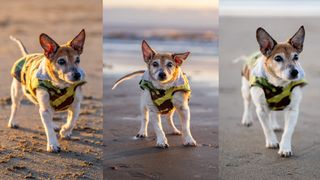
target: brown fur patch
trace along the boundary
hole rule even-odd
[[[245,65],[242,70],[241,73],[241,75],[247,79],[249,81],[250,76],[251,72],[250,67],[249,69],[248,65]]]
[[[152,70],[152,63],[155,61],[160,60],[160,65],[159,63],[160,68],[165,69],[167,69],[166,64],[166,60],[168,60],[172,62],[174,67],[173,70],[174,71],[168,74],[172,74],[172,77],[168,80],[165,82],[168,83],[175,81],[178,77],[180,70],[180,68],[176,63],[173,58],[171,53],[156,53],[153,58],[153,59],[149,61],[148,66],[149,72],[151,73],[150,70],[151,68]],[[155,77],[151,74],[151,77],[155,80],[157,80],[152,77]]]
[[[50,77],[51,78],[57,82],[61,81],[61,79],[59,77],[59,73],[56,66],[56,63],[59,57],[67,57],[65,60],[67,61],[65,67],[66,70],[64,71],[68,72],[70,69],[75,67],[76,66],[77,66],[75,62],[75,57],[79,55],[74,49],[67,44],[65,45],[61,45],[58,49],[53,58],[49,59],[46,64],[46,70],[48,74]]]

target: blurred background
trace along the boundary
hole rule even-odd
[[[218,40],[218,1],[212,0],[189,0],[185,1],[181,0],[164,0],[155,2],[146,0],[137,0],[133,1],[127,0],[104,0],[104,63],[108,69],[104,73],[116,73],[135,70],[139,67],[144,66],[141,54],[141,40],[146,39],[152,47],[159,51],[181,52],[190,51],[192,55],[188,58],[188,63],[198,66],[216,61],[217,64]],[[198,79],[210,79],[209,82],[217,84],[218,74],[214,68],[215,72],[211,71],[214,75],[210,77],[202,76]],[[196,67],[193,72],[197,71]]]

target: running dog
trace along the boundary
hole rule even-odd
[[[244,111],[242,120],[242,124],[249,127],[252,123],[253,114],[254,110],[252,105],[254,104],[256,108],[256,113],[261,124],[265,136],[266,146],[268,148],[276,149],[279,148],[278,154],[283,157],[289,157],[293,155],[291,144],[292,135],[297,122],[299,112],[299,108],[302,97],[302,87],[306,84],[304,71],[299,63],[299,55],[303,50],[303,46],[305,35],[305,31],[302,25],[297,32],[288,41],[284,42],[278,43],[261,27],[256,30],[256,37],[260,48],[260,52],[256,53],[249,57],[242,71],[242,94],[244,102]],[[284,131],[281,139],[280,144],[274,131],[280,129],[280,127],[276,121],[274,111],[285,111],[285,120]]]
[[[21,41],[13,37],[10,38],[16,42],[19,46],[23,55],[13,66],[11,72],[13,79],[11,86],[11,99],[12,101],[10,118],[8,123],[8,127],[13,128],[18,128],[18,124],[16,117],[17,108],[19,107],[22,94],[23,94],[31,101],[39,106],[39,111],[42,122],[44,126],[47,138],[47,152],[60,152],[60,148],[55,131],[59,131],[60,128],[55,125],[52,119],[54,112],[68,110],[68,115],[67,122],[62,126],[59,134],[61,138],[70,138],[72,131],[79,116],[80,108],[80,104],[82,99],[81,86],[86,83],[84,82],[85,74],[80,65],[80,56],[82,53],[85,40],[85,32],[83,29],[74,39],[63,45],[59,45],[51,38],[45,34],[41,34],[39,38],[40,43],[45,53],[39,53],[29,54]]]

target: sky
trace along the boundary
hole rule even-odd
[[[105,8],[135,8],[142,9],[140,8],[165,9],[169,8],[172,9],[176,8],[179,9],[217,9],[218,7],[218,0],[155,0],[157,1],[151,0],[104,0],[104,4],[103,2]]]
[[[219,9],[220,15],[227,15],[246,16],[250,15],[259,16],[320,16],[320,1],[316,0],[220,0],[220,5]]]
[[[104,0],[104,21],[105,33],[120,31],[134,32],[135,31],[143,31],[155,29],[160,30],[167,30],[192,31],[212,31],[213,29],[218,27],[218,0],[141,0]]]

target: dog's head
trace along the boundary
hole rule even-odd
[[[266,57],[265,66],[268,72],[269,72],[276,77],[286,81],[290,81],[294,80],[299,79],[304,76],[304,72],[299,63],[299,54],[302,52],[305,35],[305,31],[302,25],[297,32],[286,42],[278,43],[261,27],[257,29],[256,33],[256,37],[259,44],[261,53]]]
[[[84,79],[84,74],[83,70],[79,67],[80,61],[80,56],[82,53],[85,40],[85,30],[83,29],[75,38],[64,45],[59,45],[51,38],[45,34],[41,34],[39,39],[41,45],[44,50],[44,54],[47,59],[46,66],[46,70],[50,77],[54,80],[58,81],[63,81],[69,83],[74,83],[80,81]]]
[[[149,72],[152,78],[157,81],[164,84],[164,83],[171,82],[177,75],[177,73],[181,65],[187,58],[190,53],[191,52],[179,53],[175,54],[169,53],[158,53],[149,46],[145,40],[143,40],[142,43],[142,51],[144,60],[148,67]]]

